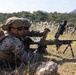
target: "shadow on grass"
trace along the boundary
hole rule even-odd
[[[46,55],[46,54],[39,54],[38,58],[35,63],[33,63],[30,67],[29,71],[29,75],[34,75],[34,74],[39,66],[40,65],[44,62],[52,61],[49,59],[51,58],[45,57],[43,56]],[[55,75],[61,75],[59,73],[55,73]],[[49,55],[50,55],[51,54],[49,54]],[[41,74],[40,73],[40,75],[41,75]],[[49,73],[49,75],[50,75],[50,74]],[[47,54],[47,55],[48,55],[48,54]]]
[[[53,54],[50,54],[55,57],[60,58],[60,60],[52,59],[50,59],[58,64],[62,65],[67,62],[71,62],[76,63],[76,58],[66,58],[68,57],[65,58],[61,56]]]
[[[47,57],[44,57],[48,55],[50,56],[52,55],[52,56],[55,56],[55,57],[60,58],[63,60],[57,61],[58,60],[52,59],[52,61],[56,62],[56,63],[61,64],[65,63],[65,62],[76,62],[76,60],[72,60],[72,59],[66,59],[66,58],[62,58],[61,56],[58,56],[58,55],[54,55],[47,52],[46,53],[40,54],[38,55],[38,58],[36,57],[36,58],[34,58],[35,61],[32,64],[26,65],[24,63],[21,67],[18,68],[18,75],[23,75],[24,72],[26,72],[26,74],[25,75],[27,75],[27,73],[29,73],[29,75],[34,75],[35,72],[36,72],[36,70],[40,64],[41,65],[43,62],[51,61],[51,59]],[[11,75],[16,75],[17,70],[13,73],[13,71],[9,73]],[[61,75],[58,73],[56,75]],[[5,73],[3,74],[2,75],[6,75]],[[1,75],[1,74],[0,75]]]

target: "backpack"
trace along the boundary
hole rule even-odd
[[[0,41],[1,41],[6,37],[8,36],[7,32],[0,29]]]

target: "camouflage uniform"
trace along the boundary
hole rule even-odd
[[[28,21],[26,20],[25,19],[26,22],[23,22],[22,19],[15,17],[11,17],[13,18],[9,18],[6,22],[5,25],[2,26],[2,29],[7,31],[8,32],[8,36],[5,36],[0,42],[0,55],[1,53],[0,58],[0,67],[1,69],[6,68],[7,68],[7,69],[11,67],[13,69],[15,69],[15,67],[19,67],[22,61],[23,62],[26,64],[27,64],[27,56],[25,55],[27,55],[24,49],[24,45],[22,39],[21,40],[22,37],[19,38],[15,35],[10,32],[10,27],[16,27],[14,28],[18,27],[22,27],[25,26],[24,24],[26,23],[26,26],[27,28],[27,26],[30,27],[30,25]]]
[[[18,63],[15,61],[15,57],[17,57],[17,60],[18,58],[20,62],[20,58],[22,62],[22,58],[24,62],[25,61],[24,57],[23,57],[25,53],[24,49],[24,45],[23,44],[20,40],[20,39],[17,38],[13,35],[9,34],[9,36],[8,36],[1,42],[0,43],[0,52],[2,52],[8,55],[6,56],[8,57],[4,57],[0,59],[5,59],[5,61],[6,61],[13,64],[14,65],[16,64],[14,63],[12,63],[12,61]],[[14,66],[12,67],[16,68]],[[12,60],[11,61],[11,59],[12,59]],[[11,65],[10,64],[10,66],[11,66]]]
[[[27,38],[27,36],[36,36],[37,37],[38,36],[42,37],[40,36],[44,36],[42,35],[44,34],[36,31],[27,32],[29,33],[26,35],[26,33],[24,33],[25,35],[25,37],[22,37],[18,38],[14,35],[9,32],[10,28],[9,30],[10,27],[15,27],[15,29],[17,24],[18,26],[16,27],[21,27],[25,25],[25,27],[30,27],[30,25],[29,21],[28,21],[23,18],[15,18],[11,17],[13,18],[9,18],[6,22],[4,26],[2,26],[3,30],[9,31],[8,32],[9,35],[2,40],[2,42],[0,42],[0,53],[2,54],[3,52],[4,56],[0,56],[2,62],[1,65],[4,61],[4,65],[5,63],[8,64],[6,63],[10,64],[11,68],[12,66],[14,70],[15,69],[15,65],[19,66],[21,64],[18,62],[24,61],[25,64],[28,64],[28,60],[31,64],[32,62],[32,61],[36,55],[35,51],[34,50],[29,48],[30,43],[33,42],[30,38]],[[5,66],[4,67],[5,69]]]

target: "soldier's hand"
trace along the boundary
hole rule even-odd
[[[50,29],[49,28],[45,28],[44,31],[44,33],[46,33],[50,32]]]
[[[43,34],[43,39],[46,39],[48,32],[50,32],[50,29],[46,28],[45,27]]]

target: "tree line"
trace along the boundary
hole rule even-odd
[[[72,26],[76,27],[76,13],[64,13],[52,12],[54,13],[50,12],[50,13],[43,11],[37,10],[39,11],[35,11],[31,13],[31,12],[24,11],[20,12],[6,13],[0,13],[0,24],[4,24],[5,22],[8,18],[13,16],[26,18],[33,22],[46,22],[44,21],[49,22],[51,22],[54,23],[52,22],[56,23],[60,23],[64,20],[67,20],[68,21],[68,25],[71,26]]]

